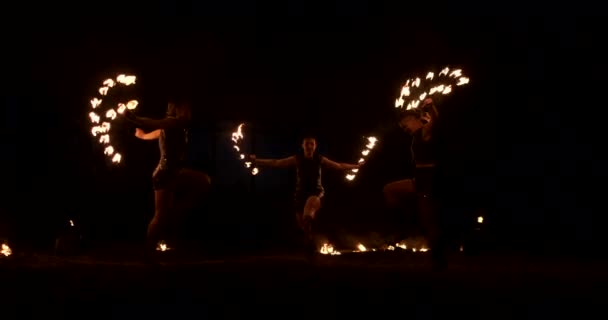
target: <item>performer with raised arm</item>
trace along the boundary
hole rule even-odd
[[[185,207],[186,202],[192,202],[195,196],[199,196],[209,189],[210,179],[206,173],[185,169],[185,160],[187,152],[188,138],[188,128],[191,118],[191,111],[189,105],[185,103],[169,103],[166,117],[160,120],[140,117],[127,110],[124,117],[139,127],[135,130],[135,137],[144,140],[158,140],[160,153],[160,160],[152,176],[155,199],[155,214],[148,226],[147,235],[147,252],[155,250],[158,242],[167,236],[167,229],[176,217],[177,202]],[[176,200],[176,190],[185,188],[190,189],[183,193],[190,194],[190,199],[181,198]]]
[[[415,166],[413,179],[404,180],[392,183],[396,185],[391,189],[390,184],[385,187],[385,195],[389,198],[394,198],[391,193],[411,193],[417,198],[418,210],[422,223],[430,242],[434,268],[441,269],[445,267],[447,263],[445,255],[445,236],[442,226],[440,199],[437,182],[442,139],[439,135],[437,122],[439,118],[437,109],[434,104],[432,98],[424,99],[423,105],[419,108],[405,111],[401,115],[399,124],[404,131],[410,133],[413,137],[411,148],[412,156]]]
[[[250,156],[257,166],[264,167],[287,168],[292,167],[296,167],[296,185],[294,199],[295,210],[297,223],[304,232],[307,246],[309,253],[316,251],[312,238],[311,224],[315,218],[316,212],[321,208],[321,200],[324,195],[324,188],[322,184],[322,168],[328,168],[338,170],[349,170],[359,168],[360,164],[355,164],[339,163],[331,160],[317,153],[317,142],[315,137],[311,136],[305,136],[302,141],[302,151],[296,155],[281,159],[260,159],[253,155]]]

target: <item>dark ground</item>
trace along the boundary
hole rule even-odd
[[[361,317],[392,315],[402,318],[423,317],[444,315],[494,319],[533,316],[549,317],[570,315],[579,318],[587,314],[601,315],[608,281],[607,262],[587,261],[559,258],[537,258],[512,255],[494,256],[475,256],[453,255],[448,270],[442,273],[431,273],[428,253],[381,252],[344,254],[340,256],[322,256],[312,265],[296,254],[283,253],[252,256],[212,257],[191,256],[178,259],[174,257],[156,265],[144,264],[131,247],[118,250],[93,253],[88,256],[62,258],[50,255],[12,256],[11,260],[0,260],[2,291],[3,319],[39,315],[58,317],[71,316],[88,318],[92,313],[114,318],[126,316],[165,318],[219,317],[240,317],[269,316],[289,318],[311,314],[316,318]]]

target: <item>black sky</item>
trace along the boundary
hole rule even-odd
[[[121,4],[99,10],[54,4],[52,9],[40,6],[17,23],[9,19],[3,21],[5,65],[3,110],[10,110],[4,128],[13,138],[8,139],[14,157],[4,161],[10,166],[22,168],[11,180],[31,191],[40,191],[58,179],[80,183],[96,173],[89,164],[96,161],[83,121],[89,95],[106,75],[121,71],[134,72],[141,77],[142,100],[148,102],[150,115],[161,111],[165,92],[182,91],[194,97],[199,127],[212,128],[221,121],[250,121],[259,131],[274,137],[281,131],[296,139],[298,131],[314,128],[331,144],[348,138],[354,129],[359,136],[388,121],[396,91],[405,77],[447,65],[460,65],[473,79],[454,120],[462,135],[470,138],[462,157],[469,163],[483,163],[482,175],[493,181],[498,205],[537,218],[533,225],[542,224],[545,218],[558,216],[568,220],[580,206],[581,186],[594,191],[587,179],[591,170],[584,164],[600,162],[589,154],[599,133],[598,126],[584,126],[588,131],[580,131],[580,120],[590,118],[585,113],[578,93],[599,83],[605,66],[600,47],[601,21],[590,12],[585,16],[527,12],[507,8],[484,13],[454,6],[442,8],[395,7],[357,2],[318,7],[290,4],[279,6],[233,3],[195,5],[155,4],[135,6]],[[353,146],[342,146],[347,151],[336,151],[336,156],[345,157]],[[593,176],[604,179],[603,171],[593,171]],[[20,16],[22,9],[14,11],[14,19]],[[579,214],[596,217],[588,212]]]

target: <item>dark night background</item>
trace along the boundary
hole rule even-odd
[[[321,152],[336,161],[353,162],[362,145],[361,137],[390,125],[394,100],[404,78],[448,65],[460,66],[471,79],[471,84],[456,91],[442,106],[451,132],[453,170],[450,175],[459,182],[454,191],[470,213],[475,207],[487,207],[488,239],[495,247],[565,249],[603,246],[603,207],[594,204],[605,177],[597,152],[590,152],[598,140],[600,126],[593,125],[602,103],[601,92],[586,95],[599,85],[605,61],[600,51],[601,18],[561,13],[528,14],[506,11],[484,14],[453,7],[415,10],[412,6],[395,7],[350,3],[319,8],[285,5],[278,7],[237,4],[186,6],[152,4],[139,7],[118,6],[81,14],[67,12],[78,8],[55,6],[58,16],[42,7],[17,24],[4,19],[2,96],[4,189],[0,224],[4,232],[17,241],[40,248],[50,247],[57,232],[75,218],[92,244],[143,240],[146,223],[152,213],[152,194],[150,176],[158,157],[156,142],[136,141],[129,126],[122,138],[125,160],[121,166],[110,166],[89,134],[88,102],[101,81],[122,72],[138,75],[137,89],[141,115],[160,116],[170,91],[188,95],[193,99],[195,123],[190,161],[196,166],[211,171],[215,197],[191,217],[187,235],[193,239],[228,243],[234,248],[280,247],[289,237],[291,218],[290,204],[293,172],[263,170],[253,182],[230,151],[230,134],[241,120],[251,124],[248,138],[259,157],[283,157],[298,150],[300,133],[311,130],[318,134]],[[372,232],[374,211],[362,195],[373,197],[404,155],[394,144],[375,153],[354,184],[345,182],[342,174],[326,172],[327,203],[323,213],[328,223],[356,233]]]

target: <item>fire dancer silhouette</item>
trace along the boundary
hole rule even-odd
[[[251,160],[261,167],[287,168],[292,167],[296,167],[296,185],[294,197],[294,204],[296,215],[296,220],[299,226],[303,230],[305,237],[306,249],[308,254],[316,253],[316,248],[312,240],[312,223],[314,220],[317,212],[321,207],[321,200],[324,195],[324,188],[322,184],[322,168],[328,168],[338,170],[349,170],[359,168],[360,164],[355,164],[339,163],[331,160],[317,153],[317,141],[315,137],[308,135],[303,138],[302,143],[302,151],[295,155],[281,159],[259,159],[254,155],[250,155]]]
[[[191,111],[189,105],[185,103],[168,103],[166,118],[160,120],[140,117],[127,110],[124,115],[128,120],[138,126],[135,131],[135,137],[144,140],[159,140],[160,160],[153,174],[153,185],[155,197],[155,214],[148,226],[146,252],[154,251],[159,241],[168,235],[169,227],[176,222],[178,212],[184,210],[194,203],[194,201],[208,190],[210,185],[210,177],[205,173],[184,168],[188,142],[188,128],[191,117]]]
[[[385,198],[389,206],[393,205],[397,199],[407,193],[416,198],[420,220],[430,242],[434,268],[441,269],[445,267],[447,263],[445,256],[444,235],[442,231],[440,197],[437,192],[438,188],[437,180],[440,138],[438,137],[437,122],[439,118],[437,109],[434,104],[431,98],[425,100],[420,108],[407,110],[401,114],[399,126],[414,137],[411,149],[415,167],[413,179],[407,179],[387,184],[384,188]]]

